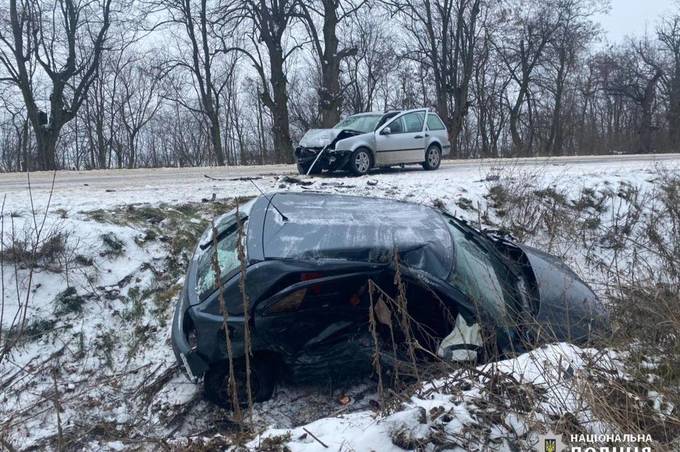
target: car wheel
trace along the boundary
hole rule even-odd
[[[429,146],[425,154],[425,160],[422,165],[425,170],[435,170],[440,167],[441,161],[441,151],[438,146],[433,144],[433,145]]]
[[[353,175],[358,176],[365,175],[371,167],[372,160],[370,152],[365,148],[360,148],[355,150],[350,159],[348,163],[349,169]]]
[[[302,175],[306,175],[310,165],[307,165],[299,163],[297,165],[298,173]],[[317,161],[317,163],[312,169],[309,174],[312,175],[319,175],[322,171],[321,166]]]
[[[220,406],[228,409],[232,409],[232,401],[229,389],[229,365],[227,361],[214,364],[206,373],[204,380],[204,388],[206,399]],[[251,361],[251,393],[253,402],[261,402],[269,400],[272,396],[276,380],[276,373],[270,361],[265,358],[258,359],[254,357]],[[234,362],[234,370],[237,387],[239,405],[247,406],[248,402],[245,361],[239,360]]]

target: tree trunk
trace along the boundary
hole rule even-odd
[[[269,106],[272,113],[273,123],[273,141],[275,154],[278,162],[283,163],[288,163],[292,162],[292,141],[290,135],[289,122],[287,82],[283,67],[283,51],[279,43],[275,43],[274,48],[270,48],[271,80],[273,99]]]
[[[212,110],[209,115],[210,127],[210,133],[211,143],[213,147],[214,153],[216,160],[218,166],[225,166],[225,160],[224,151],[222,145],[222,141],[220,123],[216,113],[215,114]]]
[[[522,154],[524,147],[524,143],[518,128],[519,124],[520,112],[524,96],[524,92],[521,88],[517,99],[510,111],[509,123],[513,147],[513,155],[517,156]]]
[[[669,103],[667,115],[669,131],[670,144],[674,146],[680,143],[680,60],[676,60],[672,78],[670,84]]]
[[[37,125],[33,124],[36,140],[37,162],[33,162],[29,163],[28,170],[50,170],[57,169],[56,164],[56,146],[59,133],[58,129],[55,133],[52,129],[42,125]]]
[[[341,98],[339,78],[340,74],[340,57],[338,54],[338,39],[336,33],[337,22],[338,23],[335,0],[323,0],[324,16],[323,28],[324,44],[324,49],[321,58],[322,82],[319,94],[319,108],[321,116],[321,126],[324,128],[330,128],[339,122],[341,107]]]
[[[560,64],[557,75],[555,90],[555,101],[554,110],[552,116],[550,132],[547,145],[547,151],[550,156],[560,155],[562,154],[563,138],[562,115],[561,115],[563,95],[566,75],[566,55],[564,50],[560,50]]]
[[[654,76],[647,82],[644,93],[641,105],[642,109],[642,114],[640,128],[640,142],[639,151],[642,153],[650,153],[654,151],[653,142],[653,128],[652,124],[653,108],[657,82],[661,78],[662,74],[658,69]]]

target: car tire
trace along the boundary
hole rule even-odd
[[[369,150],[365,148],[359,148],[353,152],[348,163],[348,168],[353,175],[358,176],[365,175],[372,166],[372,158],[371,154]]]
[[[425,155],[425,161],[421,164],[425,170],[434,170],[438,169],[441,163],[441,149],[435,144],[431,144],[427,149]]]
[[[210,367],[204,376],[204,390],[206,399],[226,409],[232,409],[232,402],[229,390],[229,365],[226,360]],[[251,361],[251,386],[253,402],[262,402],[268,400],[272,397],[276,381],[276,370],[271,361],[263,357],[259,358],[255,357]],[[245,360],[234,361],[234,369],[238,393],[239,405],[247,406],[248,400],[245,382],[246,377]]]
[[[298,163],[297,165],[298,173],[301,175],[306,175],[310,165],[306,165]],[[317,163],[309,174],[312,175],[318,175],[322,173],[322,169],[319,163],[317,161]]]

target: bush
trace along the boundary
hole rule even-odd
[[[110,232],[100,236],[104,245],[104,250],[100,254],[102,257],[107,256],[113,257],[117,257],[123,254],[124,250],[124,244],[114,233]]]
[[[56,272],[61,272],[67,260],[69,252],[67,246],[68,234],[62,231],[54,230],[48,233],[45,238],[36,243],[31,231],[25,233],[23,238],[15,234],[4,239],[9,242],[4,244],[4,259],[5,263],[11,263],[16,265],[21,268],[44,268]]]
[[[79,295],[74,287],[69,287],[57,295],[54,300],[55,310],[55,315],[62,315],[72,313],[78,313],[82,312],[82,307],[85,301],[83,297]]]

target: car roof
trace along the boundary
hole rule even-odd
[[[441,214],[433,208],[412,203],[376,198],[306,192],[302,193],[278,193],[270,195],[262,227],[262,250],[264,259],[294,259],[304,261],[324,259],[339,259],[369,263],[388,263],[393,249],[397,249],[403,262],[410,267],[427,271],[435,277],[446,278],[450,272],[453,261],[453,248],[452,239],[445,220]]]
[[[349,117],[362,116],[376,116],[385,114],[382,112],[360,112],[362,113],[358,113],[350,115]]]

